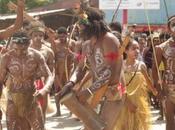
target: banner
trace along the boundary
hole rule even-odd
[[[160,9],[160,0],[122,0],[121,4],[119,9]],[[99,8],[102,9],[116,9],[118,5],[120,0],[99,0]]]

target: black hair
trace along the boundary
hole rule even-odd
[[[120,23],[116,21],[117,22],[113,22],[109,24],[109,25],[111,29],[120,33],[122,33],[122,27]]]
[[[127,55],[126,51],[129,50],[129,49],[132,45],[135,40],[138,44],[138,42],[134,39],[130,39],[130,40],[125,49],[125,52],[123,54],[124,60],[127,59],[128,56]]]
[[[137,42],[138,44],[138,41],[134,39],[130,39],[130,40],[125,49],[126,50],[127,50],[131,47],[134,42]]]
[[[140,38],[148,39],[147,38],[147,34],[145,33],[141,33]]]
[[[159,37],[161,39],[166,40],[170,38],[170,35],[168,33],[164,32],[162,32]]]
[[[168,18],[168,24],[167,22],[168,29],[172,30],[170,28],[171,21],[175,19],[175,15],[172,16]]]
[[[142,33],[135,38],[135,39],[138,43],[140,39],[148,40],[147,39],[147,34],[146,33]]]
[[[15,32],[12,36],[12,41],[16,43],[17,44],[29,44],[30,43],[30,39],[28,35],[26,35],[28,34],[22,31],[17,31],[19,32]]]
[[[56,32],[58,33],[56,34],[63,34],[61,33],[67,34],[67,31],[66,27],[62,27],[64,26],[60,27],[59,27]]]
[[[132,43],[131,39],[125,48],[125,52],[123,54],[123,58],[124,60],[127,59],[127,55],[126,51],[130,49],[129,48],[132,44]]]
[[[0,45],[5,45],[6,43],[6,41],[4,40],[0,40]]]
[[[104,13],[100,10],[96,8],[90,7],[89,7],[85,10],[88,17],[87,19],[89,23],[84,25],[85,27],[85,28],[82,33],[82,37],[83,35],[84,37],[89,38],[93,36],[96,36],[97,38],[101,36],[102,34],[103,36],[106,32],[110,32],[110,30],[106,23],[104,21]]]

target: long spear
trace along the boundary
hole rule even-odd
[[[72,37],[75,31],[75,29],[77,26],[78,22],[76,22],[73,26],[73,28],[70,34],[68,41],[68,45],[70,45]],[[69,70],[68,65],[68,57],[66,56],[65,64],[66,76],[67,82],[69,78],[69,75],[68,68]],[[66,49],[70,50],[69,47]]]
[[[163,89],[162,83],[162,79],[160,74],[157,60],[155,48],[153,41],[153,39],[151,36],[151,43],[153,50],[153,55],[156,67],[157,71],[158,77],[160,84],[161,89]],[[150,21],[147,10],[146,9],[146,4],[145,0],[143,0],[144,4],[145,15],[147,20],[148,27],[150,35],[151,33],[152,35],[151,30]]]
[[[164,2],[165,9],[167,18],[168,21],[169,15],[167,5],[166,1],[164,0],[163,0]]]
[[[114,21],[117,16],[119,8],[121,4],[122,0],[119,0],[119,2],[115,11],[112,18],[111,22],[115,22]]]

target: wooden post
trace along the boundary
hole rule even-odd
[[[128,23],[128,10],[127,9],[123,9],[123,25],[129,24]]]

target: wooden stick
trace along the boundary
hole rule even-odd
[[[157,94],[159,93],[155,90],[157,89],[154,89],[153,84],[147,73],[145,69],[141,67],[141,73],[143,74],[146,81],[148,87],[156,97]]]
[[[66,56],[65,63],[65,69],[67,82],[69,79],[69,73],[68,68],[69,70],[68,65],[68,56]],[[76,27],[77,27],[78,22],[76,22],[73,26],[73,28],[70,34],[68,41],[68,46],[70,45],[72,37]],[[67,48],[69,51],[69,47]]]

